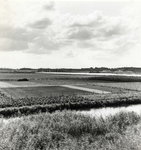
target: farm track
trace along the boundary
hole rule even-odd
[[[0,81],[0,88],[15,87],[17,87],[9,83]]]
[[[101,90],[88,88],[80,87],[72,85],[60,85],[63,87],[74,89],[85,91],[94,93],[103,94],[107,94],[112,92],[110,92]]]
[[[49,85],[40,83],[30,82],[16,82],[12,83],[4,82],[0,81],[0,88],[10,88],[23,87],[40,87],[43,86],[41,87],[46,86],[48,87],[49,86],[57,86],[55,85]]]

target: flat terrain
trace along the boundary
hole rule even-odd
[[[73,94],[80,95],[85,95],[97,93],[98,94],[104,94],[109,93],[114,94],[141,91],[141,86],[140,82],[120,82],[106,81],[105,78],[100,80],[95,80],[94,75],[93,78],[89,78],[90,76],[85,75],[81,74],[61,74],[41,73],[0,73],[0,92],[8,97],[17,99],[20,98],[29,97],[27,98],[34,97],[42,97],[52,95],[63,95],[61,94],[68,95],[75,95]],[[20,82],[17,80],[21,79],[25,78],[29,80]],[[4,100],[4,98],[6,97],[2,96]]]
[[[133,104],[141,104],[141,92],[139,78],[134,77],[106,76],[91,76],[75,74],[70,74],[72,75],[66,74],[65,75],[59,74],[55,74],[33,73],[0,73],[0,116],[5,117],[11,117],[16,116],[36,114],[40,112],[53,112],[57,110],[61,110],[68,109],[72,110],[83,109],[95,108],[106,107],[115,107],[123,105],[125,106]],[[22,79],[28,80],[26,81]],[[133,82],[138,81],[139,82]]]
[[[108,81],[111,80],[116,80],[116,77],[103,77],[97,78],[97,76],[93,76],[92,78],[88,78],[91,76],[76,74],[62,74],[28,73],[0,73],[0,107],[2,108],[13,107],[17,107],[15,108],[26,106],[30,106],[34,108],[35,105],[50,105],[54,109],[52,110],[71,108],[73,109],[81,107],[82,108],[88,107],[115,106],[122,104],[135,103],[140,103],[141,93],[140,95],[141,86],[140,82],[126,82],[125,78],[121,77],[122,82],[118,82]],[[20,79],[26,79],[29,81],[17,81]],[[50,106],[45,106],[45,109],[48,110]],[[58,106],[53,107],[54,104],[57,104]],[[120,78],[118,75],[118,81]],[[108,79],[107,82],[106,78]],[[21,109],[23,108],[18,108]],[[33,108],[28,108],[31,109]]]
[[[69,88],[65,87],[57,86],[41,86],[39,87],[24,87],[8,88],[3,88],[2,90],[6,93],[8,93],[5,95],[11,95],[11,97],[17,99],[19,98],[30,97],[28,98],[33,97],[41,97],[53,95],[67,95],[82,94],[89,94],[90,92],[83,90]]]

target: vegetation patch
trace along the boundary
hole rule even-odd
[[[57,110],[62,110],[66,109],[75,110],[94,108],[107,107],[116,107],[122,105],[123,107],[123,105],[127,106],[133,104],[141,104],[141,95],[137,94],[139,93],[133,94],[133,93],[130,95],[123,94],[119,96],[118,94],[113,96],[113,94],[109,95],[102,95],[104,96],[99,95],[91,96],[87,95],[83,96],[71,95],[70,96],[66,95],[54,96],[53,95],[44,97],[34,97],[30,98],[26,97],[25,98],[17,99],[7,98],[7,100],[1,100],[1,104],[0,107],[4,109],[0,109],[0,115],[3,117],[7,117],[20,116],[25,115],[36,114],[40,112],[53,112]]]
[[[33,150],[40,149],[44,150],[48,149],[53,150],[71,150],[69,149],[77,150],[79,149],[84,150],[88,149],[91,150],[96,149],[100,150],[105,149],[113,149],[117,150],[121,149],[125,149],[132,150],[134,144],[134,150],[141,147],[140,141],[134,138],[134,142],[132,137],[134,131],[131,127],[137,125],[141,119],[141,117],[134,113],[126,113],[122,112],[117,114],[113,116],[110,116],[105,119],[101,118],[93,118],[79,114],[74,113],[76,112],[65,111],[61,112],[57,111],[57,112],[51,114],[47,113],[31,116],[18,118],[16,119],[7,121],[6,125],[1,120],[0,133],[1,138],[0,143],[0,147],[4,149],[10,150],[11,149],[16,150],[20,150],[22,149],[27,150],[31,149]],[[140,135],[140,128],[136,128],[136,138],[138,133]]]

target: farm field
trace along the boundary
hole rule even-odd
[[[108,87],[113,88],[111,87],[116,88],[123,89],[132,90],[141,91],[141,82],[118,82],[104,83],[97,83],[99,82],[93,84],[93,86],[95,86],[99,85],[104,87]]]
[[[133,104],[137,104],[141,103],[141,96],[140,92],[135,89],[135,85],[140,85],[140,82],[115,82],[111,81],[101,80],[96,80],[94,77],[90,78],[85,75],[71,74],[73,75],[65,74],[67,75],[56,74],[32,73],[0,73],[0,108],[2,108],[5,110],[0,110],[0,114],[5,113],[3,114],[5,117],[7,111],[12,112],[8,115],[16,114],[17,116],[19,112],[26,114],[28,109],[29,114],[47,111],[67,109],[95,108],[100,107],[124,105]],[[18,81],[18,79],[25,79],[25,77],[29,81]],[[129,87],[130,84],[130,89]]]
[[[140,82],[118,82],[106,81],[104,77],[104,80],[94,80],[89,79],[87,75],[71,74],[73,75],[65,74],[55,74],[35,73],[0,73],[0,84],[1,91],[2,91],[7,95],[11,97],[16,99],[26,97],[42,97],[47,96],[52,94],[55,95],[59,95],[63,94],[68,95],[78,94],[80,95],[96,93],[103,94],[104,92],[107,93],[111,93],[113,94],[118,93],[118,94],[131,92],[136,91],[134,92],[139,91],[141,90],[141,86]],[[30,81],[24,81],[20,82],[16,80],[20,79],[24,79],[22,78],[26,78]]]
[[[17,79],[26,78],[33,81],[34,79],[35,81],[37,80],[41,81],[39,80],[55,79],[60,79],[58,80],[65,79],[70,79],[79,78],[83,78],[87,77],[87,75],[71,74],[73,75],[65,74],[67,75],[63,74],[47,74],[35,72],[36,73],[0,73],[0,80],[3,81],[3,80],[6,81],[17,81]]]
[[[53,95],[67,95],[82,94],[90,94],[90,92],[77,89],[78,90],[65,87],[57,86],[41,86],[37,87],[25,87],[9,88],[5,88],[1,89],[6,93],[9,93],[6,95],[11,95],[11,97],[15,99],[27,97],[29,98],[32,97],[41,97]]]

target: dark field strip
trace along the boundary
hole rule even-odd
[[[3,88],[2,90],[6,93],[7,93],[8,97],[10,94],[10,98],[17,99],[28,97],[28,98],[35,97],[43,97],[53,95],[57,96],[60,95],[66,95],[83,94],[89,94],[91,93],[86,91],[80,90],[72,89],[64,87],[58,86],[39,86],[41,87],[37,86],[39,87],[23,87],[7,88]]]
[[[88,77],[88,80],[98,80],[105,81],[109,81],[114,82],[112,81],[117,82],[141,82],[141,77],[139,76],[124,76],[120,75],[122,76],[116,75],[112,75],[110,76],[106,75],[102,75],[100,76]]]

